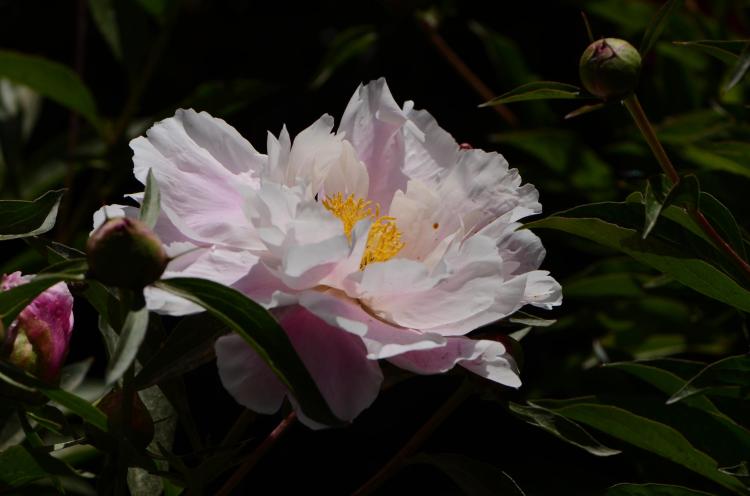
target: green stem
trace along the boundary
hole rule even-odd
[[[623,103],[627,108],[663,170],[673,184],[679,183],[680,177],[657,137],[655,132],[636,95],[634,93],[624,99]]]
[[[440,408],[384,466],[371,478],[357,490],[351,496],[363,496],[370,494],[395,473],[401,466],[406,458],[414,453],[435,430],[471,395],[472,389],[468,382],[464,382]]]
[[[675,185],[679,184],[680,177],[659,140],[636,95],[632,94],[622,101],[630,113],[657,160],[670,181]],[[695,208],[689,208],[688,213],[694,221],[713,242],[716,247],[727,255],[744,273],[746,277],[750,277],[750,264],[732,248],[730,244],[725,240],[711,224],[701,211]]]

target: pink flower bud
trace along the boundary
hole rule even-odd
[[[73,323],[73,299],[65,283],[61,282],[48,289],[35,298],[18,316],[14,322],[0,335],[0,358],[9,362],[35,375],[46,382],[53,382],[58,378],[61,367],[67,355]],[[31,276],[22,276],[19,271],[3,276],[0,282],[0,291],[5,291],[28,282]]]

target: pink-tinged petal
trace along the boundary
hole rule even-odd
[[[550,310],[555,306],[559,306],[562,302],[562,289],[559,283],[555,279],[550,276],[548,271],[542,271],[538,270],[527,273],[527,283],[524,298],[524,303]]]
[[[206,116],[196,117],[195,112],[179,110],[175,116],[157,123],[147,132],[147,136],[134,139],[130,144],[134,152],[135,176],[144,183],[149,168],[153,171],[161,192],[161,209],[170,220],[186,237],[200,242],[221,244],[235,248],[252,249],[261,247],[257,235],[244,213],[245,191],[257,188],[257,182],[252,179],[253,167],[261,167],[257,162],[257,152],[249,148],[243,156],[239,151],[241,147],[225,128],[223,121]],[[217,151],[217,145],[210,145],[204,141],[206,136],[219,135],[233,144],[231,150]],[[224,164],[221,160],[228,160],[232,163]]]
[[[403,171],[405,156],[405,148],[402,127],[408,120],[393,98],[384,78],[359,87],[349,102],[342,117],[337,134],[343,137],[353,145],[358,157],[367,167],[370,181],[368,199],[378,203],[383,206],[389,205],[396,190],[405,189],[408,178]]]
[[[173,258],[161,278],[184,277],[192,277],[206,279],[226,285],[231,286],[244,277],[259,263],[259,258],[250,252],[239,250],[232,250],[220,247],[197,247],[188,242],[169,244],[166,252]],[[184,299],[157,288],[147,287],[145,293],[146,300],[149,309],[161,314],[179,316],[204,311],[201,307]]]
[[[373,402],[378,395],[383,377],[377,362],[367,359],[365,347],[359,338],[330,325],[301,307],[290,307],[281,313],[280,323],[287,333],[294,347],[335,415],[345,421],[351,421]],[[267,366],[240,336],[227,336],[219,339],[216,344],[217,362],[222,383],[239,403],[259,413],[273,413],[279,409],[284,396],[289,396],[302,423],[316,429],[324,427],[306,416],[294,399]]]
[[[375,318],[364,310],[359,303],[334,290],[327,291],[307,291],[299,294],[299,304],[329,324],[359,337],[366,347],[369,359],[375,359],[386,358],[413,350],[421,350],[439,347],[445,345],[445,338],[439,335],[396,326]]]
[[[48,382],[54,382],[58,376],[67,354],[74,321],[73,312],[73,298],[65,283],[57,283],[40,294],[26,307],[22,310],[16,319],[8,328],[1,347],[11,354],[10,360],[20,366],[35,374],[41,379]],[[27,276],[22,276],[19,271],[2,278],[0,282],[0,290],[4,291],[26,283],[31,279]]]
[[[287,389],[267,365],[242,337],[233,334],[218,338],[215,345],[219,375],[223,385],[239,404],[259,413],[266,414],[272,414],[278,411],[287,393]]]
[[[284,314],[280,321],[305,365],[315,381],[334,414],[343,421],[351,421],[373,403],[379,392],[383,377],[377,362],[367,358],[367,350],[359,338],[330,325],[305,309],[300,307]],[[323,427],[305,416],[303,412],[297,411],[300,421],[313,428]]]
[[[420,374],[435,374],[447,372],[456,365],[460,365],[481,376],[502,384],[516,388],[520,387],[521,383],[517,366],[514,360],[501,343],[488,340],[474,340],[462,337],[450,337],[444,347],[421,351],[413,351],[390,358],[389,361],[399,367]]]
[[[413,110],[414,102],[406,101],[403,110],[410,122],[404,126],[404,134],[406,154],[405,158],[404,171],[410,179],[416,179],[422,182],[433,185],[437,184],[456,163],[458,159],[459,145],[451,135],[440,127],[432,115],[424,110]]]

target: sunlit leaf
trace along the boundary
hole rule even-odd
[[[54,226],[63,190],[51,191],[32,201],[5,200],[0,202],[0,240],[6,240],[39,235],[51,230]]]
[[[154,228],[160,214],[160,193],[158,184],[151,169],[149,169],[145,186],[144,196],[139,214],[140,220],[146,224],[150,228]]]
[[[730,90],[742,80],[750,67],[750,41],[744,47],[730,73],[729,81],[724,85],[723,89],[724,93]]]
[[[137,310],[131,310],[127,315],[120,331],[116,346],[113,351],[105,376],[105,380],[109,385],[120,379],[129,367],[133,364],[141,344],[145,337],[146,332],[148,328],[149,314],[147,307],[145,306]]]
[[[306,414],[317,421],[329,425],[335,425],[341,423],[332,412],[317,386],[292,346],[286,334],[276,321],[264,308],[233,289],[211,281],[191,278],[173,278],[159,281],[156,286],[198,304],[246,340],[293,394]]]
[[[0,50],[0,77],[5,77],[18,83],[26,85],[39,93],[80,114],[88,120],[95,128],[99,127],[100,121],[97,111],[95,102],[89,90],[72,70],[62,64],[39,57],[6,50]]]

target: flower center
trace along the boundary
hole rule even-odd
[[[372,202],[360,198],[356,198],[351,194],[345,198],[341,192],[327,197],[322,201],[323,206],[342,221],[345,233],[350,242],[352,229],[356,223],[363,219],[372,218],[373,222],[369,230],[365,248],[360,264],[361,271],[370,263],[387,261],[395,256],[405,245],[401,240],[401,234],[396,225],[395,218],[386,216],[380,216],[379,204],[374,205],[374,213]]]

